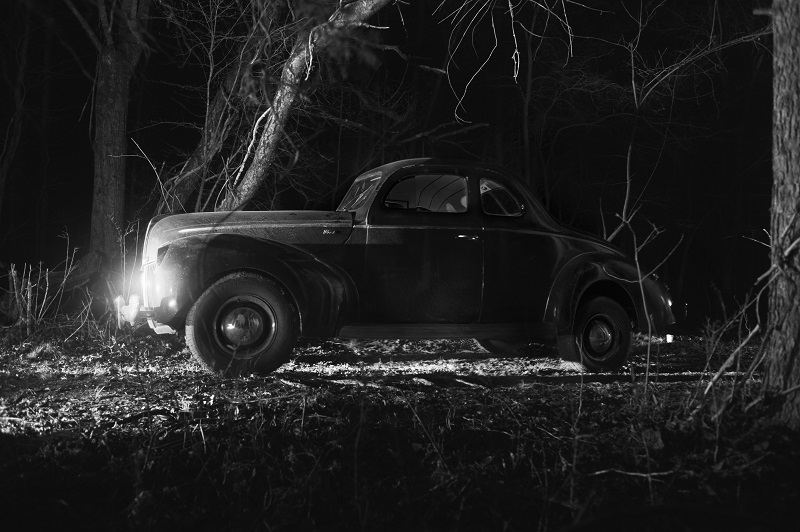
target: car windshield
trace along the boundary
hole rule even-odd
[[[381,172],[371,172],[358,177],[351,186],[349,190],[336,210],[341,212],[356,211],[369,199],[380,180],[381,176]]]

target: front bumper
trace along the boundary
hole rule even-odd
[[[176,333],[175,329],[165,324],[160,323],[156,320],[157,310],[149,307],[143,307],[137,295],[132,295],[127,305],[121,296],[116,299],[118,327],[125,323],[133,325],[145,319],[147,320],[149,326],[158,334],[167,334]]]
[[[148,324],[156,333],[161,334],[175,333],[176,331],[173,327],[162,322],[167,322],[175,316],[176,304],[172,279],[168,272],[158,271],[155,263],[151,262],[142,267],[141,288],[142,298],[137,294],[131,295],[127,305],[122,297],[117,297],[117,319],[120,326],[125,322],[134,325],[143,320],[147,320]],[[162,287],[168,287],[167,294],[161,293]],[[154,306],[153,302],[161,302],[160,306]]]

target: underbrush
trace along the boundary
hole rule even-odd
[[[290,368],[263,378],[221,379],[203,372],[178,339],[134,332],[76,330],[62,323],[40,328],[33,337],[7,335],[0,339],[0,499],[3,521],[31,529],[376,530],[779,530],[798,518],[800,454],[799,436],[768,424],[769,415],[757,401],[759,385],[734,378],[719,379],[709,394],[703,392],[712,372],[703,371],[702,339],[657,347],[660,365],[698,349],[698,380],[642,383],[641,373],[627,368],[616,383],[590,382],[574,370],[572,382],[525,382],[498,386],[492,381],[470,378],[461,358],[494,365],[496,359],[462,342],[410,343],[305,342]],[[400,379],[386,361],[405,366],[440,363],[441,373],[466,371],[448,379],[407,371]],[[318,361],[352,366],[351,374],[324,375],[305,366]],[[496,367],[509,374],[528,372],[529,358],[496,360]],[[739,398],[720,416],[717,402],[735,391]]]

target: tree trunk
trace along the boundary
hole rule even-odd
[[[314,59],[314,54],[319,53],[339,33],[348,31],[362,24],[387,4],[390,0],[357,0],[338,9],[327,22],[300,34],[282,71],[282,76],[250,164],[240,179],[229,188],[223,201],[217,210],[238,210],[250,201],[262,186],[266,178],[267,172],[275,157],[276,149],[294,101],[298,94],[300,86]]]
[[[124,0],[119,8],[107,14],[103,2],[99,3],[101,23],[105,30],[98,53],[94,102],[94,181],[90,240],[86,268],[90,270],[103,269],[105,260],[118,255],[120,232],[125,230],[124,196],[127,143],[127,118],[130,82],[136,65],[144,47],[141,30],[146,21],[150,0]]]
[[[800,429],[800,31],[800,3],[795,0],[773,0],[772,9],[774,53],[773,66],[773,184],[771,218],[771,233],[772,239],[771,260],[777,276],[773,282],[769,296],[768,339],[765,346],[768,355],[765,379],[766,391],[779,397],[777,420],[793,429]]]
[[[157,208],[157,214],[200,211],[203,184],[207,177],[208,165],[220,151],[231,132],[230,117],[240,112],[236,92],[248,67],[258,53],[264,39],[269,37],[260,25],[246,40],[236,54],[237,61],[228,68],[211,100],[207,104],[206,115],[200,140],[197,146],[177,176],[171,178],[168,191],[161,199]],[[190,197],[200,190],[197,204],[193,206],[189,205]]]
[[[115,256],[118,246],[118,237],[124,222],[125,158],[127,143],[126,132],[130,74],[124,56],[112,46],[104,46],[98,58],[95,97],[94,174],[94,180],[91,222],[90,252],[99,252],[107,256]]]
[[[227,211],[239,209],[251,199],[262,185],[269,167],[274,159],[277,146],[289,113],[299,90],[299,85],[307,69],[311,49],[308,44],[309,40],[306,35],[301,34],[289,58],[284,66],[279,87],[268,111],[268,116],[252,160],[240,182],[234,184],[235,189],[229,189],[219,210]]]

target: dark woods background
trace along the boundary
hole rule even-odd
[[[550,13],[530,2],[391,2],[366,26],[336,39],[321,55],[302,85],[264,186],[248,208],[283,209],[332,209],[359,172],[398,158],[421,156],[476,158],[504,165],[529,183],[556,219],[602,237],[611,233],[625,207],[627,174],[631,177],[628,212],[638,209],[632,225],[640,243],[655,225],[663,232],[641,252],[645,263],[652,266],[668,257],[659,271],[670,286],[687,325],[700,327],[707,317],[720,320],[745,298],[755,280],[768,266],[767,234],[771,177],[771,62],[768,37],[751,37],[766,24],[752,11],[759,6],[747,1],[701,1],[631,2],[610,0],[577,4],[554,2]],[[131,253],[151,216],[163,208],[161,190],[183,171],[197,149],[210,102],[255,24],[249,14],[257,4],[268,10],[260,22],[269,21],[260,61],[251,63],[228,92],[233,112],[229,130],[205,169],[208,186],[193,192],[185,210],[213,209],[221,184],[243,159],[256,119],[267,107],[288,52],[302,24],[325,21],[337,2],[219,0],[201,3],[160,0],[151,4],[143,54],[132,79],[127,128],[126,174],[125,219],[117,223]],[[0,193],[0,262],[56,264],[64,258],[68,244],[87,250],[93,194],[93,89],[98,55],[80,21],[97,26],[96,0],[6,0],[0,8],[0,118],[2,145]],[[613,241],[631,253],[632,234],[625,229]],[[740,45],[718,48],[745,36]]]

